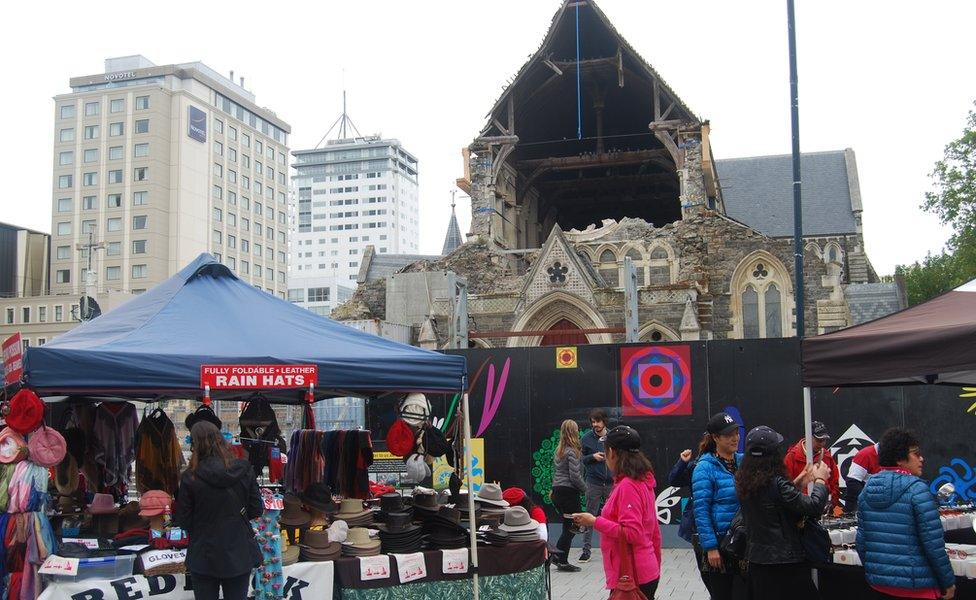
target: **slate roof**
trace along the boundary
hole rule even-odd
[[[792,158],[789,154],[716,160],[716,166],[727,215],[771,237],[793,236]],[[852,205],[859,205],[859,198],[852,203],[846,152],[842,150],[801,154],[801,170],[804,236],[854,234],[856,229]],[[854,193],[859,194],[855,180]]]
[[[850,309],[852,320],[852,325],[856,325],[877,319],[905,308],[902,302],[902,296],[896,283],[868,283],[846,285],[844,292]]]
[[[365,276],[365,281],[360,281],[359,283],[369,282],[380,279],[384,280],[388,277],[398,272],[405,267],[415,262],[423,260],[434,261],[440,260],[442,256],[432,255],[392,254],[373,253],[370,259]]]

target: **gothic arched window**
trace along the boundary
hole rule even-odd
[[[654,286],[664,286],[673,283],[672,276],[672,268],[671,257],[668,251],[663,246],[659,245],[653,248],[649,256],[648,265],[648,284]]]
[[[645,285],[645,272],[644,274],[645,265],[642,253],[637,248],[629,248],[626,254],[626,257],[630,258],[633,263],[636,272],[637,286],[641,287]]]
[[[600,274],[606,282],[609,287],[615,287],[619,286],[618,267],[616,256],[611,249],[606,249],[601,252],[599,260],[599,270]]]
[[[789,334],[792,299],[788,272],[780,261],[768,253],[760,251],[741,261],[734,274],[732,283],[733,333],[743,338],[765,338],[782,337]]]

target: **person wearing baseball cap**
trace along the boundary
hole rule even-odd
[[[839,471],[836,462],[829,449],[831,435],[825,424],[820,421],[813,421],[812,425],[813,443],[813,463],[822,462],[829,468],[829,476],[826,478],[831,500],[830,506],[833,510],[835,516],[839,516],[842,511],[840,500]],[[789,476],[792,480],[802,474],[807,465],[805,438],[801,438],[787,451],[784,463]]]
[[[641,449],[641,438],[637,431],[625,425],[619,425],[608,431],[605,442],[607,466],[614,477],[614,486],[598,518],[589,512],[572,514],[574,522],[581,526],[592,527],[600,532],[600,542],[607,588],[612,590],[617,586],[622,566],[632,563],[634,581],[646,598],[654,598],[659,581],[662,553],[662,538],[657,516],[655,490],[656,483],[651,464]]]
[[[719,543],[726,533],[734,516],[739,509],[739,503],[735,491],[734,477],[742,456],[737,452],[740,438],[739,424],[728,413],[720,412],[711,417],[706,426],[706,431],[699,446],[700,456],[692,476],[692,494],[697,532],[693,538],[693,546],[703,582],[714,600],[726,600],[741,596],[745,587],[745,581],[739,572],[736,561],[722,556],[719,550]]]
[[[736,489],[741,505],[741,512],[746,532],[746,554],[744,558],[749,564],[749,586],[752,600],[775,600],[788,595],[792,600],[815,600],[820,596],[813,583],[807,558],[797,525],[805,517],[820,518],[830,494],[825,482],[830,470],[823,461],[807,467],[796,481],[787,475],[782,458],[783,436],[765,425],[751,429],[746,438],[745,456],[735,477]],[[804,495],[800,490],[811,480],[815,483],[809,496]]]

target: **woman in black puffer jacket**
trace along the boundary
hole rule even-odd
[[[247,461],[235,459],[226,441],[216,426],[202,420],[191,427],[192,455],[188,467],[181,477],[174,520],[189,536],[186,565],[191,577],[195,600],[217,600],[222,587],[224,600],[244,600],[247,593],[251,571],[261,563],[262,556],[249,521],[262,514],[263,504],[252,467]]]
[[[745,457],[736,475],[736,487],[746,534],[746,559],[749,564],[749,584],[752,600],[776,600],[787,597],[793,600],[814,600],[819,598],[801,541],[797,524],[805,517],[819,518],[830,496],[825,481],[829,474],[829,468],[822,462],[807,468],[796,480],[789,480],[784,466],[782,448],[783,437],[768,427],[760,426],[751,430],[747,436]],[[815,481],[811,496],[805,496],[800,488],[811,479]]]

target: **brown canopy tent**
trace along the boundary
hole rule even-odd
[[[804,339],[802,343],[802,378],[805,387],[828,387],[862,385],[923,383],[968,385],[976,383],[976,279],[958,288],[924,303],[867,323],[824,335]]]

